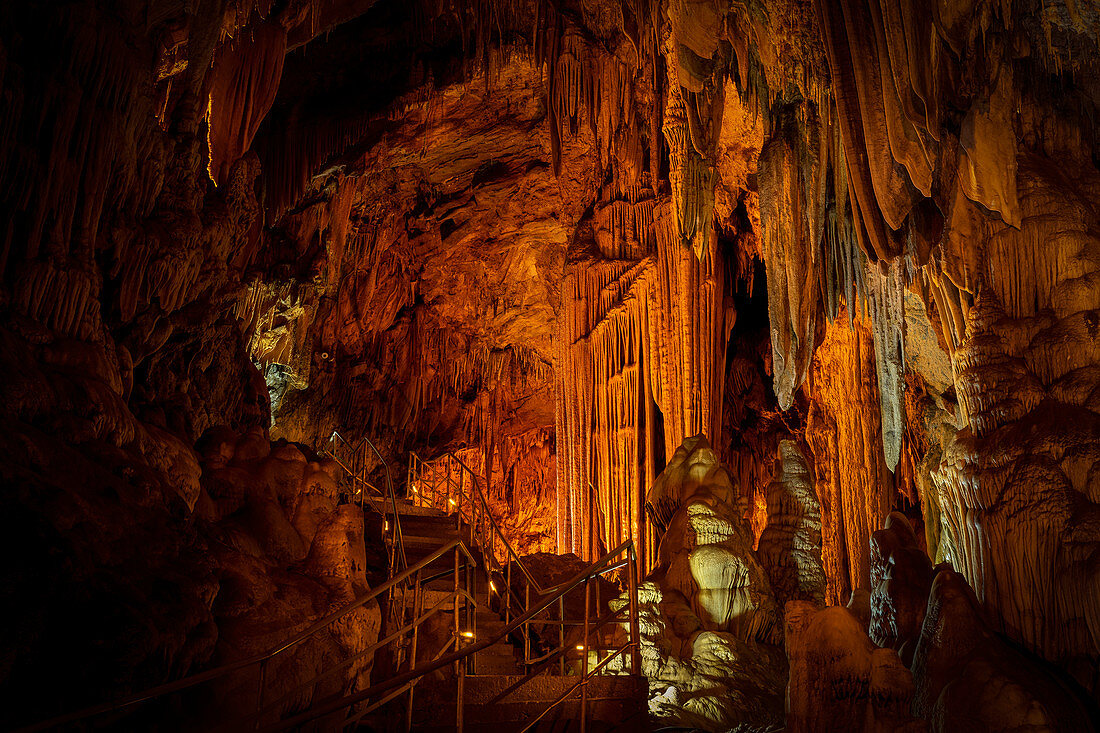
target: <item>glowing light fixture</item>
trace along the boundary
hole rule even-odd
[[[456,501],[455,503],[454,499],[448,499],[449,502],[452,506],[455,505]]]
[[[495,584],[491,579],[489,582],[489,587],[491,592],[496,592],[496,589]]]
[[[583,645],[577,645],[576,648],[576,650],[580,651],[584,651],[585,650],[585,646]]]
[[[471,631],[463,631],[462,633],[461,631],[461,636],[472,639],[474,638],[474,633]]]

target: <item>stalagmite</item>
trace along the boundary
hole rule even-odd
[[[779,606],[784,607],[788,601],[801,600],[823,605],[825,596],[825,575],[821,562],[821,510],[814,488],[811,470],[798,446],[793,441],[785,440],[780,443],[780,454],[776,461],[775,477],[767,489],[767,523],[759,539],[757,554],[768,573],[774,595]]]
[[[839,730],[878,733],[897,731],[916,733],[927,730],[926,724],[911,717],[909,710],[914,690],[913,677],[893,650],[876,648],[851,612],[839,607],[819,609],[808,601],[796,601],[787,605],[785,646],[790,666],[790,676],[787,693],[789,703],[786,726],[793,733],[814,733]]]
[[[782,715],[782,654],[778,648],[779,614],[764,571],[753,552],[751,530],[744,520],[732,479],[702,436],[690,437],[679,447],[648,493],[647,506],[662,530],[658,564],[639,587],[639,619],[643,672],[650,680],[652,713],[661,720],[719,730],[743,724],[761,728],[772,724]],[[611,604],[615,610],[628,603],[625,594]]]

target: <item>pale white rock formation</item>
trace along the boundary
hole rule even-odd
[[[659,565],[639,587],[639,603],[642,673],[650,679],[651,709],[656,719],[720,732],[733,728],[764,729],[781,721],[785,666],[777,631],[778,612],[766,573],[755,556],[752,532],[743,517],[745,506],[726,470],[700,435],[685,441],[648,493],[648,507],[656,522],[665,529],[658,550]],[[628,600],[623,595],[611,605],[620,609]]]
[[[778,605],[783,606],[789,600],[807,600],[823,606],[825,595],[825,575],[821,560],[821,509],[814,487],[813,474],[798,444],[790,440],[782,440],[779,449],[780,455],[775,464],[775,478],[766,489],[767,511],[767,523],[759,539],[757,555],[761,563],[766,569]]]

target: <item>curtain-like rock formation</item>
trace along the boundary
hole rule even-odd
[[[859,317],[851,331],[840,320],[828,326],[823,342],[816,352],[811,379],[811,400],[806,432],[814,457],[814,474],[821,506],[823,551],[822,558],[828,583],[826,598],[830,604],[846,604],[853,590],[870,588],[868,544],[873,529],[880,525],[893,505],[893,480],[882,451],[880,412],[874,360],[874,340],[867,317]]]

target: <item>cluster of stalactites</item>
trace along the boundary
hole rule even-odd
[[[645,520],[641,497],[661,469],[660,455],[670,455],[686,436],[700,434],[718,437],[721,415],[721,390],[728,317],[724,309],[724,272],[714,236],[702,259],[681,244],[670,200],[658,202],[653,209],[656,252],[639,261],[609,260],[581,261],[571,266],[562,285],[563,313],[558,369],[559,501],[559,539],[561,546],[586,557],[631,537],[647,563],[654,557],[654,535]]]
[[[643,34],[640,45],[635,51],[633,66],[589,41],[581,29],[558,13],[550,3],[540,2],[535,52],[537,61],[544,71],[551,144],[552,163],[555,173],[560,173],[562,139],[578,134],[581,125],[587,123],[596,142],[600,168],[611,173],[615,196],[636,204],[642,190],[655,185],[660,146],[653,136],[659,128],[659,114],[657,102],[652,102],[648,122],[637,105],[638,85],[648,77],[648,83],[657,89],[655,47],[649,34]],[[643,178],[646,156],[644,128],[648,127],[650,151],[649,182]]]
[[[597,209],[593,216],[593,229],[595,241],[602,256],[609,259],[639,260],[655,251],[656,247],[656,239],[654,223],[654,214],[656,199],[651,198],[634,202],[617,200]]]
[[[863,251],[852,217],[845,160],[832,105],[821,111],[813,101],[799,100],[776,109],[772,133],[760,155],[759,172],[763,248],[769,292],[769,313],[772,335],[774,388],[781,407],[788,409],[811,368],[818,320],[823,314],[831,324],[844,309],[848,312],[849,326],[858,310],[870,316],[873,329],[883,431],[882,441],[887,463],[893,469],[900,456],[902,425],[904,325],[903,293],[909,276],[906,256],[872,263]]]
[[[669,153],[669,181],[674,202],[675,223],[681,243],[692,248],[698,257],[704,257],[713,233],[712,221],[717,170],[715,163],[716,148],[723,105],[723,85],[719,83],[698,92],[691,92],[682,88],[670,92],[664,118],[664,133]]]
[[[146,59],[130,45],[120,29],[78,7],[67,6],[40,17],[39,27],[50,29],[49,41],[40,43],[30,29],[8,49],[0,38],[0,157],[0,272],[15,285],[12,306],[24,315],[60,333],[81,338],[97,336],[101,330],[98,296],[102,283],[93,261],[96,243],[106,238],[100,228],[112,210],[137,218],[149,215],[160,193],[164,175],[139,175],[141,164],[162,156],[159,131],[146,123],[152,114],[150,100],[144,93]],[[123,262],[135,236],[111,235],[112,254]],[[21,6],[11,5],[0,17],[0,22],[17,24]],[[33,79],[50,79],[46,84],[29,83]]]

